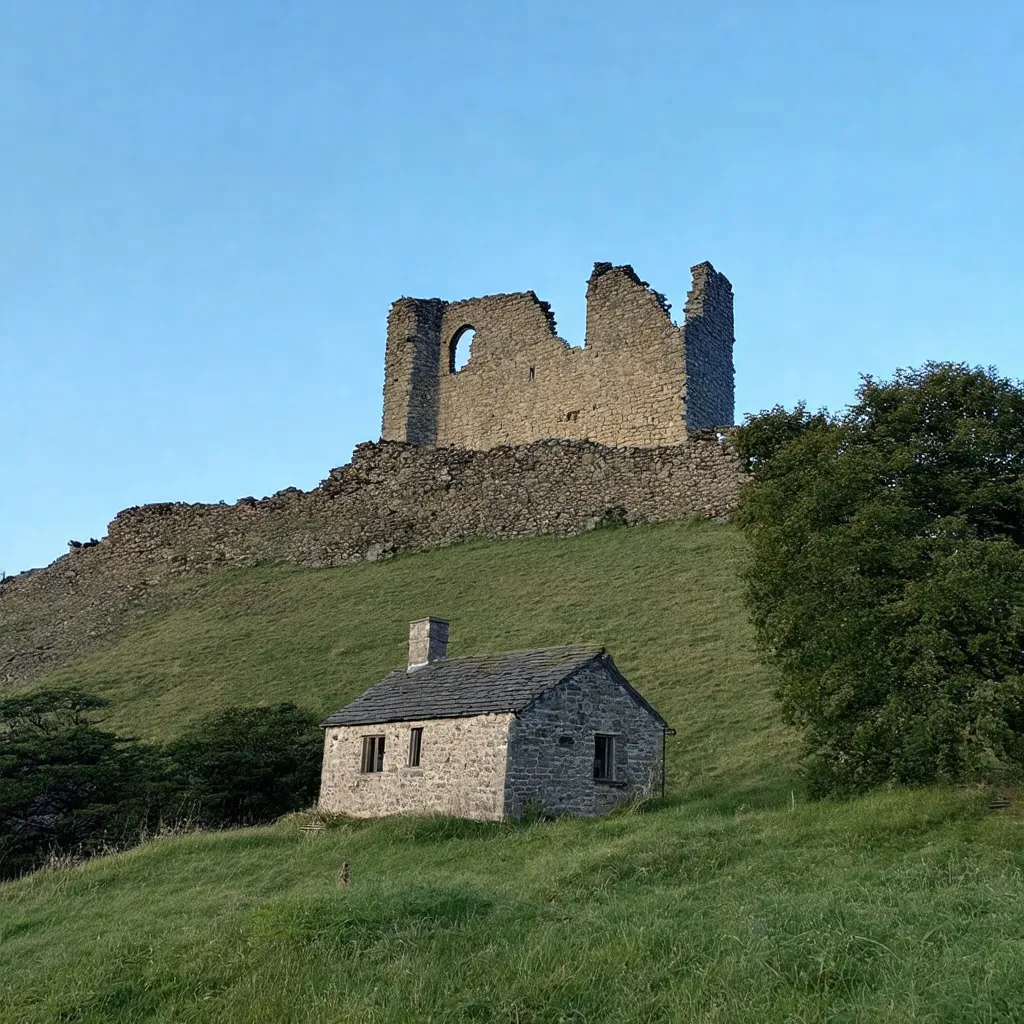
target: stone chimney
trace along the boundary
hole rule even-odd
[[[421,667],[431,662],[445,658],[449,632],[449,620],[429,616],[428,618],[410,622],[408,662],[408,672]]]

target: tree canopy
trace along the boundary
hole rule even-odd
[[[272,821],[276,817],[314,804],[320,783],[323,739],[316,715],[287,701],[273,706],[235,707],[207,717],[165,749],[171,763],[171,775],[180,806],[186,814],[205,823],[249,825]]]
[[[269,707],[232,707],[201,720],[182,738],[162,748],[104,730],[98,717],[109,701],[72,687],[36,691],[0,700],[0,880],[31,871],[52,856],[88,856],[101,850],[131,846],[163,828],[218,827],[266,822],[291,811],[309,807],[315,800],[319,783],[322,736],[315,714],[288,702]]]
[[[746,591],[760,645],[780,669],[779,697],[786,719],[803,730],[808,786],[814,794],[854,792],[885,783],[915,784],[977,777],[995,769],[1019,770],[1024,764],[1024,397],[1021,385],[987,369],[949,363],[927,363],[923,368],[898,371],[889,382],[863,377],[853,405],[841,415],[777,408],[749,418],[736,434],[754,481],[744,494],[738,519],[753,549]]]
[[[110,844],[118,845],[148,830],[158,799],[160,756],[155,748],[101,729],[94,716],[108,701],[73,688],[38,691],[0,701],[0,878],[12,876],[37,866],[48,854],[66,852],[91,853]]]

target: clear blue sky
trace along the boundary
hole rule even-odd
[[[553,304],[563,338],[582,342],[585,282],[596,259],[630,263],[681,311],[692,264],[708,258],[732,280],[736,296],[737,413],[798,401],[838,408],[848,403],[862,371],[878,375],[931,358],[993,364],[1010,377],[1024,377],[1021,304],[1024,299],[1024,5],[1018,0],[975,2],[770,2],[503,2],[302,0],[245,4],[212,0],[0,0],[0,568],[11,573],[57,558],[71,538],[99,537],[121,507],[165,500],[212,501],[315,485],[361,441],[379,437],[385,322],[389,303],[401,294],[450,298],[532,288]]]

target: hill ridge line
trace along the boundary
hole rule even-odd
[[[484,450],[420,446],[387,440],[357,445],[350,463],[334,470],[311,492],[289,487],[266,499],[242,498],[232,505],[165,503],[131,507],[118,513],[101,542],[74,548],[45,568],[26,571],[0,583],[0,682],[21,682],[107,644],[120,629],[151,606],[153,596],[167,580],[221,569],[281,563],[303,568],[326,568],[386,558],[400,551],[428,551],[477,537],[510,538],[549,534],[571,536],[606,522],[649,523],[694,517],[726,518],[733,512],[746,474],[727,434],[711,431],[692,435],[685,444],[657,448],[609,447],[592,441],[556,439]]]

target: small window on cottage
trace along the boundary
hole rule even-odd
[[[535,367],[530,365],[529,370],[529,379],[531,382],[535,380]]]
[[[363,736],[361,773],[378,773],[383,771],[383,764],[385,748],[385,738],[382,734],[375,736]]]
[[[411,728],[410,737],[408,767],[419,767],[421,750],[423,727]]]
[[[615,739],[613,735],[595,734],[594,779],[599,780],[614,780],[614,751]]]

